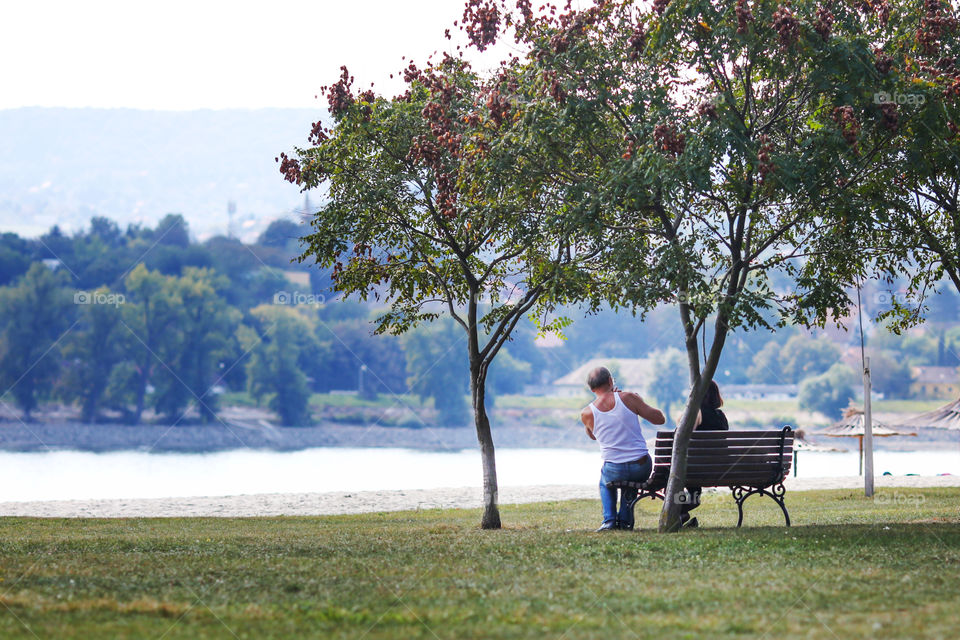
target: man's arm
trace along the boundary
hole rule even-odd
[[[638,394],[631,392],[621,392],[621,399],[629,409],[642,418],[655,425],[663,425],[666,421],[665,417],[661,410],[652,407],[646,403]]]
[[[592,412],[588,406],[584,408],[581,412],[581,420],[585,426],[586,433],[591,439],[596,440],[596,438],[593,432],[593,416]]]

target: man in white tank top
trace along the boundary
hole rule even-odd
[[[636,494],[636,490],[622,490],[620,497],[620,508],[617,510],[617,490],[607,488],[605,483],[615,481],[627,481],[644,482],[652,471],[652,462],[640,425],[640,417],[655,425],[663,425],[666,419],[661,411],[646,404],[637,393],[619,391],[608,369],[599,367],[589,373],[586,384],[596,396],[595,400],[581,411],[581,418],[588,436],[600,444],[603,463],[599,485],[603,514],[603,523],[597,531],[620,529],[634,529],[633,510],[628,506]]]

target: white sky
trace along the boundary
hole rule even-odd
[[[403,54],[421,62],[437,48],[453,47],[463,36],[453,28],[453,44],[443,37],[443,31],[462,15],[463,0],[274,0],[260,3],[214,0],[147,2],[140,0],[28,0],[5,2],[0,35],[0,109],[25,106],[122,107],[153,109],[316,107],[319,87],[337,80],[340,64],[346,64],[362,88],[376,81],[378,93],[392,94],[403,90],[398,76],[391,82],[387,76],[405,66]]]

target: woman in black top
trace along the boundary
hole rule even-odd
[[[720,409],[723,404],[723,400],[715,381],[711,381],[701,405],[695,430],[729,430],[728,422],[724,414]],[[689,500],[681,506],[681,526],[698,527],[698,518],[691,518],[689,512],[699,506],[702,487],[688,486],[687,491],[689,495]]]

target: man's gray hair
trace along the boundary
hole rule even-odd
[[[612,378],[610,371],[605,367],[597,367],[588,374],[587,381],[588,387],[592,390],[606,386]]]

